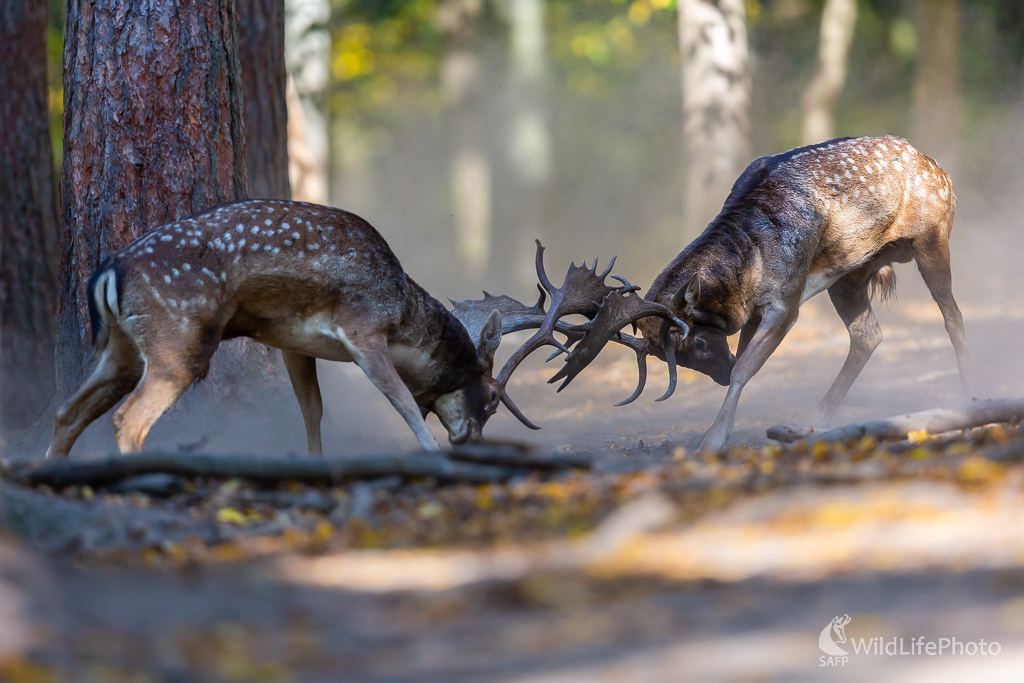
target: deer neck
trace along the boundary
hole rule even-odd
[[[669,264],[656,279],[645,298],[673,307],[672,298],[681,288],[686,287],[694,275],[698,275],[700,283],[700,298],[694,306],[674,311],[684,320],[723,328],[730,335],[739,331],[750,317],[749,304],[754,276],[760,269],[760,254],[743,230],[715,222]]]
[[[395,368],[421,405],[431,402],[439,396],[466,384],[473,374],[481,373],[479,356],[476,348],[462,324],[439,302],[409,277],[406,300],[399,325],[389,339],[389,348]]]

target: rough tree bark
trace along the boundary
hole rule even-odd
[[[456,246],[458,258],[475,274],[482,273],[491,256],[491,166],[483,147],[482,81],[480,60],[477,51],[477,25],[482,9],[481,0],[444,0],[438,5],[437,21],[446,41],[442,67],[443,86],[449,102],[455,150],[452,162],[452,193],[453,211],[456,224]]]
[[[54,327],[57,249],[57,217],[48,105],[46,41],[47,3],[36,0],[6,0],[0,7],[0,119],[0,444],[28,426],[44,407],[53,389]]]
[[[856,20],[857,7],[856,0],[827,0],[822,13],[817,72],[802,97],[803,119],[802,144],[808,145],[833,138],[836,102],[845,82],[850,51]]]
[[[944,169],[952,173],[956,167],[957,147],[957,123],[959,107],[960,4],[959,0],[929,0],[918,4],[918,35],[919,53],[913,93],[913,142],[919,149],[941,161]]]
[[[291,199],[288,171],[288,120],[286,100],[287,71],[285,65],[285,15],[284,0],[236,0],[238,10],[239,32],[238,46],[244,96],[243,118],[246,135],[246,164],[250,197],[265,199]]]
[[[152,3],[141,0],[68,0],[64,60],[64,149],[61,179],[61,250],[58,291],[57,389],[63,399],[76,389],[84,376],[89,351],[86,285],[91,273],[107,255],[162,224],[193,214],[213,204],[245,198],[247,191],[242,113],[242,86],[237,47],[237,21],[234,0],[183,0],[173,3]]]
[[[750,92],[749,61],[744,0],[678,0],[679,35],[682,75],[684,129],[687,157],[687,166],[684,215],[684,233],[687,241],[699,233],[720,208],[736,178],[749,161],[749,108]]]

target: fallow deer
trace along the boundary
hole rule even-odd
[[[830,420],[883,335],[871,308],[872,294],[884,299],[894,294],[895,274],[890,264],[914,261],[940,310],[955,352],[964,397],[970,398],[969,355],[961,313],[952,294],[949,241],[956,205],[950,178],[937,164],[900,137],[837,139],[754,160],[737,180],[718,217],[658,275],[645,298],[668,307],[686,326],[647,317],[638,320],[644,339],[625,339],[637,352],[642,377],[635,393],[625,403],[639,397],[646,376],[645,355],[654,355],[669,363],[671,394],[676,363],[704,373],[729,388],[721,410],[701,441],[700,449],[722,449],[731,433],[740,393],[796,322],[801,304],[825,289],[848,329],[852,343],[845,364],[809,422],[818,426]],[[595,324],[573,349],[556,378],[571,382],[628,320],[610,315],[606,324]],[[726,337],[740,332],[736,357],[731,354]]]
[[[450,312],[409,277],[381,235],[363,219],[341,210],[310,204],[259,200],[220,205],[187,219],[158,228],[106,259],[90,280],[88,292],[93,339],[100,360],[90,378],[57,413],[49,457],[67,455],[84,428],[131,392],[114,416],[115,435],[121,452],[141,450],[152,425],[191,385],[206,374],[211,357],[222,340],[245,336],[280,349],[303,415],[310,453],[322,453],[320,426],[322,407],[315,358],[356,363],[397,409],[425,449],[439,448],[424,419],[430,410],[438,415],[453,444],[479,438],[484,424],[501,400],[521,415],[491,376],[495,351],[501,339],[501,314],[492,308],[482,319],[473,338]]]

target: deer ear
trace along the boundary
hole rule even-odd
[[[682,287],[673,295],[671,303],[674,310],[683,312],[687,312],[695,307],[700,298],[700,283],[698,274],[694,274],[688,283]]]
[[[500,311],[494,309],[487,319],[482,328],[478,345],[478,352],[481,358],[489,367],[493,367],[493,362],[495,353],[500,343],[502,334],[502,317]]]

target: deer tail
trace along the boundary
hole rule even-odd
[[[110,327],[117,324],[121,314],[120,307],[120,281],[118,269],[108,262],[101,265],[94,273],[90,279],[87,289],[87,296],[89,308],[92,342],[94,349],[100,349],[105,347],[109,338]]]
[[[870,296],[882,303],[889,305],[896,302],[897,297],[896,292],[896,273],[892,265],[886,265],[881,268],[873,275],[869,281],[870,291]]]

